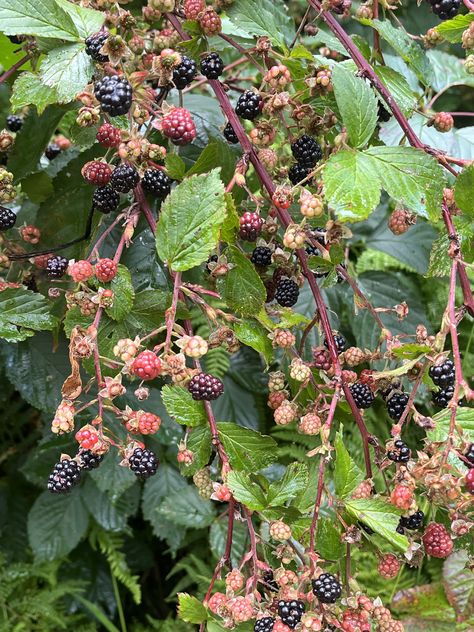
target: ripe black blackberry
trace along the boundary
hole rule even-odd
[[[236,144],[240,143],[231,124],[227,123],[223,131],[224,138],[226,139],[228,143],[232,144]]]
[[[375,399],[374,395],[371,389],[367,384],[361,382],[357,382],[349,387],[351,393],[358,408],[363,409],[369,408],[373,403]]]
[[[458,14],[461,4],[461,0],[428,0],[431,5],[433,13],[438,16],[441,20],[445,20],[450,19],[454,17]]]
[[[265,246],[257,246],[253,251],[251,256],[251,260],[254,265],[262,267],[265,267],[270,265],[272,261],[272,250]]]
[[[182,60],[180,64],[173,69],[173,82],[176,88],[180,90],[185,88],[191,84],[197,73],[197,68],[196,64],[194,60],[182,54]]]
[[[92,204],[94,209],[106,214],[116,210],[120,202],[120,195],[112,187],[107,185],[108,186],[98,187],[94,192],[92,200]]]
[[[341,597],[342,591],[341,585],[335,576],[329,573],[323,573],[316,579],[312,581],[312,587],[313,593],[321,603],[329,604],[334,603]]]
[[[248,120],[253,120],[259,115],[262,102],[262,97],[254,91],[246,90],[239,98],[235,108],[236,114],[242,118]]]
[[[97,468],[103,460],[103,455],[96,454],[90,450],[82,450],[79,454],[81,465],[82,470],[88,471]]]
[[[278,282],[275,294],[275,298],[278,303],[282,306],[287,307],[291,307],[295,305],[298,300],[299,294],[299,288],[296,282],[287,278],[283,278]]]
[[[338,352],[338,353],[342,353],[345,350],[346,346],[346,340],[343,335],[337,334],[333,334],[333,339]],[[329,348],[328,340],[326,338],[324,341],[324,347]]]
[[[390,111],[386,109],[385,105],[380,101],[379,100],[378,107],[377,118],[378,122],[387,122],[391,119],[392,115]]]
[[[212,52],[203,59],[202,59],[200,67],[202,75],[211,80],[215,80],[223,74],[224,64],[218,53]]]
[[[48,277],[52,279],[56,279],[61,278],[65,274],[68,267],[68,259],[63,257],[59,255],[54,255],[48,260],[46,268],[46,272]]]
[[[272,570],[266,570],[263,574],[263,580],[265,583],[265,588],[270,591],[273,592],[278,592],[280,587],[274,578],[274,575]]]
[[[284,624],[293,629],[296,627],[305,611],[305,605],[302,601],[298,600],[280,600],[278,603],[278,614],[282,620]]]
[[[401,534],[404,534],[405,529],[412,530],[418,530],[423,524],[424,516],[424,512],[420,510],[406,517],[401,516],[396,531]]]
[[[139,183],[140,179],[138,172],[133,166],[123,163],[115,168],[110,178],[110,186],[116,191],[123,193],[128,193]]]
[[[432,400],[435,405],[441,408],[445,408],[448,404],[452,398],[454,394],[454,386],[450,385],[445,388],[432,392]]]
[[[429,371],[429,375],[435,385],[443,389],[450,385],[454,384],[455,378],[455,369],[454,364],[452,360],[447,359],[441,364],[430,367]]]
[[[308,176],[311,171],[311,168],[305,167],[299,163],[295,163],[295,164],[291,166],[288,172],[288,177],[290,181],[293,185],[297,185]],[[311,179],[305,182],[308,184],[311,184]]]
[[[387,410],[390,417],[391,418],[397,421],[400,419],[408,403],[409,397],[406,393],[399,393],[395,392],[387,401]]]
[[[163,171],[156,169],[146,169],[143,175],[142,181],[142,185],[144,189],[159,199],[163,199],[170,193],[172,180]]]
[[[79,483],[81,476],[81,469],[75,461],[71,459],[63,459],[56,463],[48,479],[47,490],[53,493],[66,493]]]
[[[55,143],[51,143],[46,147],[45,152],[45,156],[51,161],[55,159],[61,152],[61,150],[59,146]]]
[[[272,632],[275,621],[274,617],[265,617],[260,619],[256,620],[254,627],[254,632]]]
[[[129,463],[131,471],[135,473],[138,478],[145,479],[156,474],[158,463],[156,456],[152,450],[137,447],[129,458]]]
[[[109,61],[109,57],[100,53],[99,51],[105,43],[109,36],[109,33],[106,31],[101,31],[91,35],[85,40],[85,52],[91,57],[93,61],[100,63],[104,63]]]
[[[115,75],[113,76],[105,76],[99,81],[95,83],[94,90],[95,96],[101,104],[102,111],[113,117],[125,114],[129,111],[132,103],[133,92],[130,84],[125,78]]]
[[[5,231],[11,228],[15,225],[16,221],[16,214],[12,210],[2,206],[0,206],[0,231]]]
[[[322,151],[320,146],[314,138],[306,134],[304,134],[291,145],[292,152],[299,165],[308,168],[313,168],[322,157]]]
[[[16,132],[20,130],[23,124],[23,119],[17,115],[11,114],[6,117],[6,126],[8,130],[12,132]]]
[[[387,457],[392,461],[400,463],[404,463],[409,461],[411,455],[411,451],[404,442],[400,440],[396,440],[394,443],[394,449],[387,452]]]
[[[224,391],[224,385],[221,380],[211,375],[201,372],[192,378],[188,385],[188,390],[191,394],[193,399],[199,401],[203,400],[206,401],[216,400]]]
[[[474,468],[474,443],[471,443],[466,452],[464,455],[468,462],[466,465],[470,468]]]

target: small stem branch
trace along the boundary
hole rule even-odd
[[[3,73],[0,77],[0,84],[4,83],[5,81],[21,67],[25,64],[30,60],[31,56],[29,53],[17,62],[9,69]]]

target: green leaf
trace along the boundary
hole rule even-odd
[[[443,235],[433,242],[430,256],[429,267],[426,276],[429,277],[444,277],[449,276],[452,265],[452,260],[448,254],[448,250],[451,243],[447,235]]]
[[[74,598],[78,600],[102,625],[107,632],[120,632],[120,630],[112,623],[101,609],[94,603],[86,599],[80,595],[75,595]]]
[[[246,319],[234,325],[234,331],[239,341],[255,350],[263,355],[268,365],[271,361],[273,357],[273,348],[266,329],[261,324],[254,320]]]
[[[364,474],[353,460],[344,444],[342,432],[338,432],[335,439],[335,451],[336,455],[334,477],[335,487],[337,496],[343,499],[350,495],[364,479]]]
[[[219,437],[223,444],[229,457],[230,462],[233,468],[237,470],[246,470],[254,473],[270,464],[276,460],[276,443],[271,437],[263,435],[255,431],[237,425],[233,423],[223,422],[218,424],[218,431]]]
[[[469,556],[468,551],[462,549],[452,553],[445,561],[443,565],[443,582],[447,596],[456,613],[458,620],[467,620],[474,616],[474,575],[469,567]]]
[[[474,165],[469,165],[457,176],[455,187],[455,201],[457,205],[464,214],[470,217],[474,217],[474,198],[473,194],[474,190]]]
[[[50,313],[48,302],[42,295],[22,288],[8,288],[0,292],[0,337],[8,341],[13,342],[24,340],[24,335],[30,335],[22,330],[23,328],[30,329],[35,331],[52,330],[57,323],[57,319]]]
[[[104,458],[99,468],[90,472],[90,475],[94,480],[98,488],[103,492],[107,494],[112,503],[117,502],[121,495],[133,485],[137,480],[135,475],[128,467],[120,466],[120,460],[116,453],[109,452]]]
[[[361,20],[362,23],[368,24],[377,30],[382,37],[402,58],[411,68],[415,73],[420,81],[426,85],[430,85],[432,78],[432,69],[429,61],[425,53],[419,44],[414,41],[403,29],[394,27],[389,20],[382,21],[378,20]]]
[[[126,528],[128,517],[136,512],[139,502],[140,488],[137,482],[133,487],[129,489],[113,503],[107,495],[99,489],[91,477],[87,477],[81,493],[89,512],[96,522],[107,531],[121,532]]]
[[[156,234],[156,242],[158,254],[163,261],[167,261],[171,268],[176,271],[184,271],[203,263],[217,243],[219,235],[219,229],[225,218],[226,208],[224,193],[224,187],[219,177],[219,171],[215,169],[208,174],[191,176],[178,185],[166,199],[162,206]]]
[[[49,52],[42,62],[40,70],[41,74],[41,80],[45,85],[54,90],[57,95],[58,102],[67,103],[75,99],[77,95],[84,89],[91,79],[94,72],[94,65],[89,55],[87,55],[82,44],[69,44],[54,49]]]
[[[207,620],[207,611],[202,602],[195,597],[185,593],[178,593],[178,617],[184,621],[194,624],[199,624]]]
[[[212,523],[215,517],[215,513],[212,504],[202,498],[194,486],[187,486],[178,491],[167,496],[162,503],[160,511],[165,518],[178,526],[186,527],[196,529],[207,527]]]
[[[353,72],[340,64],[336,64],[332,70],[332,80],[336,101],[348,134],[348,139],[351,146],[359,148],[365,146],[371,137],[377,124],[377,99],[372,89],[362,78],[355,76]]]
[[[198,174],[206,173],[217,167],[221,167],[221,178],[223,182],[227,182],[231,179],[235,169],[236,154],[227,143],[213,138],[200,154],[198,159],[186,174],[188,176]]]
[[[463,15],[458,15],[451,19],[440,23],[434,29],[447,40],[452,43],[460,43],[462,40],[462,34],[474,20],[474,14],[473,12]]]
[[[58,102],[58,95],[55,89],[47,86],[43,83],[38,75],[30,72],[23,72],[17,78],[13,86],[11,98],[12,110],[19,110],[28,105],[32,104],[36,107],[38,114],[42,114],[48,105]]]
[[[53,194],[54,190],[51,177],[44,171],[28,175],[22,182],[22,191],[28,196],[30,200],[36,204],[40,204],[50,197]]]
[[[318,519],[316,539],[316,548],[322,557],[328,560],[339,560],[343,553],[343,544],[341,540],[341,534],[336,527],[337,521],[325,517],[321,517]]]
[[[417,104],[417,98],[404,76],[388,66],[376,66],[374,69],[377,75],[385,86],[386,86],[403,113],[406,117],[410,117]]]
[[[24,121],[22,128],[17,134],[13,148],[9,155],[8,162],[8,169],[14,173],[15,177],[15,182],[18,182],[28,175],[37,170],[39,160],[64,114],[68,110],[63,106],[49,105],[40,116],[35,110],[30,110],[28,115]],[[61,207],[63,212],[65,207]]]
[[[113,306],[106,309],[106,313],[115,320],[119,321],[124,319],[126,315],[130,312],[133,306],[135,294],[131,278],[130,272],[126,267],[119,263],[116,275],[109,286],[114,293]]]
[[[266,298],[266,291],[263,283],[252,264],[238,248],[230,246],[226,252],[228,260],[234,266],[227,274],[224,278],[219,279],[218,288],[227,304],[232,310],[248,316],[257,314],[263,306]]]
[[[68,555],[85,535],[88,525],[88,512],[82,501],[79,490],[75,490],[70,494],[63,496],[56,496],[47,491],[43,492],[36,500],[28,516],[28,538],[36,560],[39,562],[56,559]]]
[[[451,410],[447,408],[436,414],[433,418],[435,422],[435,428],[427,433],[429,437],[430,441],[439,442],[445,442],[447,438],[449,430],[451,415]],[[471,408],[458,407],[456,414],[456,423],[463,431],[467,442],[474,442],[474,410]]]
[[[451,84],[466,85],[474,87],[474,76],[469,74],[462,63],[460,63],[459,58],[454,55],[438,50],[428,50],[426,54],[433,70],[433,77],[430,85],[438,92]]]
[[[166,155],[165,161],[165,165],[167,174],[171,179],[176,180],[182,180],[186,172],[186,165],[183,159],[178,154],[170,153]]]
[[[227,484],[232,492],[232,493],[237,501],[242,503],[252,511],[257,511],[265,509],[267,502],[262,488],[255,482],[250,479],[250,476],[242,472],[231,471],[228,475],[227,480]]]
[[[85,39],[90,35],[95,33],[100,30],[105,20],[105,16],[103,12],[87,8],[73,4],[68,0],[55,0],[60,7],[69,14],[76,28],[78,34],[81,39]]]
[[[0,30],[7,35],[33,35],[48,38],[62,39],[69,41],[77,41],[81,39],[76,26],[70,16],[59,4],[56,0],[0,0]]]
[[[217,559],[223,556],[225,549],[227,537],[227,531],[228,523],[227,516],[220,516],[211,526],[209,536],[209,544],[212,552]],[[234,522],[231,557],[234,566],[238,566],[246,551],[248,538],[248,532],[246,524],[238,522]]]
[[[237,232],[239,228],[239,216],[236,210],[235,203],[231,194],[229,193],[225,193],[227,212],[226,217],[222,225],[220,239],[229,244],[235,244]]]
[[[295,499],[293,498],[305,489],[308,483],[308,469],[306,465],[301,463],[292,463],[286,468],[284,476],[278,481],[271,483],[267,496],[268,506],[279,506],[283,505],[289,500]]]
[[[408,549],[409,544],[407,538],[403,535],[397,533],[396,528],[398,525],[401,512],[392,505],[380,499],[351,499],[345,501],[345,507],[350,514],[368,526],[398,549],[404,552]]]
[[[241,28],[253,35],[260,36],[268,36],[273,43],[283,45],[290,42],[294,35],[294,25],[293,21],[288,14],[287,8],[282,0],[261,0],[257,3],[253,0],[241,0],[230,7],[227,13],[230,19],[236,27]]]
[[[186,446],[193,454],[193,462],[189,465],[179,464],[180,472],[185,476],[190,476],[194,474],[199,470],[206,466],[210,459],[212,450],[211,439],[211,435],[208,426],[200,426],[194,428],[188,436]]]
[[[165,385],[162,390],[162,399],[168,413],[179,424],[192,427],[207,424],[207,419],[203,402],[194,400],[188,390],[180,386]]]

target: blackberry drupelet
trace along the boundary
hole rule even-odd
[[[304,166],[299,163],[295,163],[295,164],[291,166],[288,172],[288,177],[290,181],[293,185],[297,185],[308,176],[312,169]],[[312,183],[310,179],[307,183],[308,184]]]
[[[442,408],[445,408],[454,395],[454,386],[450,385],[445,388],[432,392],[432,400],[435,405]]]
[[[216,400],[224,391],[224,386],[221,380],[211,375],[201,372],[192,378],[188,385],[188,390],[191,394],[193,399],[199,401],[203,400],[206,401]]]
[[[142,479],[146,479],[156,474],[158,464],[155,453],[150,450],[137,447],[129,458],[130,469],[134,472],[137,477]]]
[[[458,14],[461,4],[461,0],[428,0],[431,5],[433,13],[437,15],[441,20],[445,20],[450,19],[454,17]]]
[[[191,84],[197,73],[197,67],[195,61],[187,56],[183,55],[181,63],[173,70],[173,82],[176,88],[180,90],[185,88]]]
[[[202,75],[211,80],[215,80],[223,74],[224,64],[218,53],[212,52],[203,59],[202,59],[200,67]]]
[[[455,378],[455,369],[453,361],[448,359],[441,364],[430,367],[429,371],[429,375],[435,385],[443,389],[450,385],[454,384]]]
[[[23,124],[23,119],[17,115],[11,114],[6,117],[6,127],[9,131],[14,132],[16,132],[20,130]]]
[[[81,464],[82,470],[88,471],[97,468],[103,460],[103,455],[96,454],[90,450],[84,450],[79,453]]]
[[[235,108],[236,114],[242,118],[248,120],[253,120],[259,115],[262,102],[262,97],[258,94],[250,90],[246,90],[239,98]]]
[[[100,32],[93,34],[87,38],[86,37],[85,44],[86,48],[85,49],[86,54],[90,56],[93,61],[100,63],[104,63],[109,61],[109,57],[100,53],[100,50],[105,43],[109,36],[109,33],[106,31],[100,31]]]
[[[329,604],[334,603],[341,597],[342,591],[341,585],[335,576],[329,573],[323,573],[316,579],[312,581],[312,587],[313,593],[321,603]]]
[[[284,624],[293,629],[296,627],[305,611],[305,605],[302,601],[298,600],[280,600],[278,603],[278,614],[282,620]]]
[[[236,144],[240,143],[231,124],[227,123],[223,131],[224,138],[226,139],[228,143],[232,144]]]
[[[298,300],[299,294],[299,288],[296,282],[287,278],[283,278],[278,282],[275,294],[275,298],[278,303],[282,306],[287,307],[291,307],[295,305]]]
[[[251,258],[252,263],[257,266],[264,267],[269,266],[272,261],[272,250],[265,246],[257,246],[252,253]]]
[[[146,169],[143,175],[142,182],[143,189],[158,198],[163,199],[170,193],[172,180],[163,171],[156,169]]]
[[[55,159],[61,152],[61,150],[59,146],[55,143],[51,143],[46,147],[45,152],[45,156],[51,161]]]
[[[363,409],[369,408],[373,403],[375,399],[374,395],[371,389],[367,384],[361,382],[357,382],[349,387],[351,393],[358,408]]]
[[[115,168],[110,178],[110,186],[116,191],[123,193],[128,193],[139,183],[140,179],[138,172],[133,166],[123,163]]]
[[[115,75],[113,76],[106,76],[95,84],[94,89],[95,96],[101,104],[102,110],[106,113],[113,117],[125,114],[129,111],[132,103],[133,92],[130,84],[125,78]]]
[[[108,186],[98,187],[94,192],[92,200],[92,204],[94,209],[106,214],[116,210],[120,202],[120,195],[112,187],[107,185]]]
[[[52,279],[57,279],[61,278],[65,274],[68,267],[68,259],[63,257],[59,255],[55,255],[50,258],[47,263],[46,270],[47,276]]]
[[[255,622],[254,627],[254,632],[272,632],[275,621],[274,617],[266,617],[259,619]]]
[[[56,463],[49,477],[47,485],[48,491],[55,493],[67,493],[80,482],[81,474],[81,469],[77,463],[71,459],[63,459]]]
[[[390,417],[391,418],[397,421],[400,419],[408,403],[409,397],[406,393],[395,393],[387,400],[387,410]]]
[[[12,210],[2,206],[0,206],[0,232],[8,230],[14,226],[16,222],[16,214]]]
[[[313,168],[322,157],[322,151],[320,146],[314,138],[306,134],[304,134],[291,145],[292,152],[299,165],[306,168]]]
[[[346,348],[346,341],[345,337],[339,334],[333,334],[333,339],[338,352],[338,353],[342,353]],[[326,338],[324,341],[324,347],[329,348],[328,340]]]
[[[412,530],[418,530],[423,524],[424,516],[424,512],[420,510],[411,515],[406,517],[402,516],[400,517],[399,524],[397,528],[397,532],[403,534],[405,529]]]
[[[400,440],[396,440],[394,443],[394,449],[389,451],[386,456],[391,460],[395,462],[402,463],[408,462],[410,458],[411,454],[410,450],[404,442]]]

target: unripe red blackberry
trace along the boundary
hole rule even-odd
[[[208,36],[217,35],[221,32],[222,28],[221,20],[219,16],[212,7],[208,6],[198,17],[199,24],[204,34]]]
[[[264,221],[258,213],[252,212],[245,212],[240,218],[239,222],[240,226],[239,234],[240,238],[246,241],[255,241],[260,234]]]
[[[138,355],[134,360],[131,367],[132,373],[143,380],[151,380],[157,377],[161,371],[161,361],[156,355],[156,354],[149,350],[145,350]]]
[[[444,112],[438,112],[431,121],[435,129],[439,132],[450,132],[454,125],[454,120],[451,114]]]
[[[462,35],[462,45],[464,49],[469,50],[474,49],[474,27],[472,21],[469,26],[465,29]]]
[[[136,169],[131,165],[122,163],[114,169],[110,178],[110,185],[114,191],[125,193],[130,192],[140,182],[140,177]]]
[[[453,542],[449,533],[444,525],[432,522],[428,526],[423,534],[422,539],[425,551],[430,556],[443,559],[449,556],[453,548]]]
[[[107,258],[103,258],[98,260],[95,267],[95,272],[97,279],[101,282],[109,282],[116,276],[118,265],[111,259]]]
[[[66,273],[68,266],[68,259],[65,258],[59,255],[56,255],[49,258],[47,263],[46,270],[47,276],[52,279],[57,279],[62,277]]]
[[[269,532],[272,539],[282,542],[291,538],[291,528],[287,524],[280,520],[276,520],[271,523],[269,528]]]
[[[474,494],[474,469],[469,469],[464,478],[464,484],[468,493],[473,494]]]
[[[378,566],[378,571],[381,576],[385,579],[391,579],[397,576],[401,566],[400,562],[396,556],[392,554],[385,554],[380,560]]]
[[[317,414],[313,413],[306,413],[300,420],[298,427],[298,431],[303,434],[310,435],[314,435],[318,434],[321,428],[322,423],[321,419]]]
[[[102,186],[107,184],[110,180],[112,172],[111,168],[107,163],[100,161],[89,161],[81,168],[81,173],[84,179],[90,184]]]
[[[192,378],[188,385],[188,390],[194,399],[200,401],[200,400],[209,401],[217,399],[224,391],[224,385],[221,380],[211,375],[201,372]]]
[[[388,226],[392,233],[396,235],[400,235],[405,233],[411,225],[416,224],[416,216],[403,208],[397,208],[392,212],[388,221]]]
[[[352,367],[362,363],[367,359],[366,353],[361,349],[357,347],[350,347],[344,351],[344,361],[348,366]]]
[[[401,484],[397,484],[394,488],[391,494],[390,499],[391,504],[392,504],[398,508],[406,511],[410,508],[413,502],[413,492],[410,488],[405,485]]]
[[[296,419],[297,413],[297,406],[289,401],[285,399],[278,408],[274,411],[274,417],[276,424],[281,425],[287,425]]]
[[[92,265],[89,261],[85,260],[81,260],[75,262],[69,266],[68,272],[75,282],[79,282],[86,281],[91,278],[94,274],[94,270]]]
[[[125,114],[130,110],[133,96],[132,87],[126,79],[117,75],[104,77],[94,85],[94,90],[95,96],[100,103],[102,111],[113,117]]]
[[[328,350],[321,346],[319,347],[314,347],[312,350],[313,359],[313,363],[316,368],[320,370],[327,371],[332,367],[331,357]]]
[[[121,134],[120,130],[109,123],[103,123],[99,129],[96,136],[97,141],[102,145],[107,148],[116,147],[120,144],[121,140]]]
[[[93,209],[106,214],[116,210],[120,202],[120,195],[110,186],[105,186],[103,187],[98,187],[94,192],[92,200]]]
[[[372,482],[368,480],[365,480],[360,483],[356,489],[352,492],[351,497],[355,499],[367,499],[371,497],[373,492],[373,486]]]
[[[130,470],[139,478],[143,480],[148,478],[156,474],[158,463],[156,456],[153,451],[146,449],[137,447],[129,458],[129,462]]]
[[[177,145],[184,145],[193,141],[196,136],[196,127],[189,111],[181,107],[175,107],[167,114],[163,118],[161,122],[161,127],[163,135],[171,139],[172,142]]]
[[[93,61],[100,63],[105,63],[109,61],[109,57],[106,55],[100,53],[100,50],[107,40],[109,36],[109,32],[105,31],[100,31],[87,37],[85,41],[85,50],[86,54],[90,56]]]
[[[238,99],[235,109],[236,114],[243,119],[252,120],[256,118],[260,113],[263,101],[261,96],[257,93],[251,90],[246,90]]]

